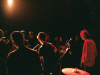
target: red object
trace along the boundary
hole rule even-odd
[[[84,29],[84,31],[83,29],[80,33],[80,37],[85,37],[85,33],[89,34],[89,32],[88,31]]]
[[[84,62],[86,66],[90,67],[94,66],[96,57],[97,57],[97,51],[95,42],[91,39],[86,39],[83,45],[83,49],[82,53],[81,62],[82,63],[84,64]]]

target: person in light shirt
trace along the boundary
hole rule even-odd
[[[93,73],[93,69],[95,62],[95,60],[97,56],[97,51],[95,42],[92,40],[88,31],[84,29],[84,31],[83,29],[80,33],[80,38],[81,36],[82,40],[84,40],[83,49],[82,51],[81,64],[80,66],[82,67],[82,63],[84,66],[84,70],[90,73],[90,75],[94,74]]]

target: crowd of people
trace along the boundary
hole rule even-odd
[[[1,29],[0,30],[0,67],[1,65],[0,70],[1,70],[0,73],[2,75],[51,75],[60,75],[64,73],[61,73],[61,69],[64,68],[77,68],[82,69],[88,72],[92,75],[96,57],[97,57],[97,50],[95,42],[94,42],[90,36],[89,32],[87,30],[83,30],[80,32],[80,36],[75,36],[75,38],[65,39],[64,40],[62,36],[52,36],[52,35],[49,31],[48,33],[42,32],[38,32],[40,33],[36,34],[32,31],[29,32],[28,37],[26,35],[24,30],[18,31],[14,31],[9,35]],[[68,49],[66,53],[65,54],[66,49]],[[83,64],[84,66],[84,67],[82,66]],[[82,37],[82,41],[81,39]],[[57,64],[58,63],[60,64]]]

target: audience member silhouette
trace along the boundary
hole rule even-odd
[[[3,57],[1,58],[6,59],[7,54],[9,53],[9,49],[7,49],[7,46],[5,38],[7,37],[4,37],[4,33],[2,29],[0,29],[0,57]]]
[[[42,46],[40,49],[40,54],[39,52],[40,56],[40,61],[43,57],[44,59],[44,74],[42,75],[50,75],[50,72],[54,73],[52,74],[54,75],[58,75],[59,73],[58,68],[57,68],[53,70],[53,69],[55,66],[57,62],[57,60],[54,50],[54,48],[53,48],[51,43],[49,43],[46,41],[47,37],[45,33],[43,32],[39,32],[37,37],[38,39],[38,40]]]
[[[83,49],[82,45],[83,47],[83,42],[81,41],[79,36],[75,36],[75,39],[73,49],[73,56],[74,60],[73,58],[74,62],[74,66],[72,67],[80,68],[80,64],[82,52],[82,47]]]
[[[12,36],[11,39],[13,43],[14,41],[15,46],[16,44],[17,49],[9,53],[7,57],[7,63],[8,73],[7,71],[8,75],[40,75],[42,72],[41,68],[40,59],[38,53],[35,52],[26,48],[23,44],[23,37],[21,33],[19,32],[21,31],[15,31],[13,32],[12,32],[10,36]]]

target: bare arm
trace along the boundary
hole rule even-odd
[[[42,61],[43,57],[44,56],[40,56],[40,61]]]

